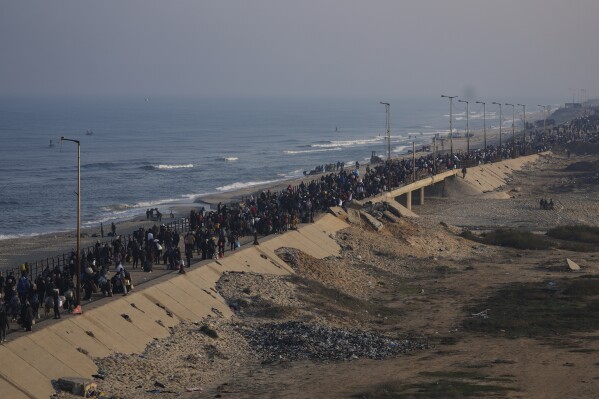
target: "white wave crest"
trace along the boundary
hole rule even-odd
[[[286,173],[278,173],[277,176],[288,179],[293,178],[295,178],[303,176],[303,173],[304,169],[296,169],[296,170]]]
[[[300,154],[313,153],[322,152],[335,151],[343,149],[340,147],[336,147],[334,148],[328,148],[312,150],[292,150],[284,151],[284,153],[289,155]]]
[[[274,183],[281,181],[282,180],[267,180],[265,181],[258,181],[242,182],[238,182],[216,188],[217,191],[222,192],[226,192],[241,189],[267,184]]]
[[[152,165],[155,169],[164,170],[177,169],[192,168],[195,166],[192,164],[175,164],[171,165],[167,164],[160,164],[158,165]]]
[[[346,140],[342,141],[332,141],[328,143],[312,144],[311,147],[318,148],[347,147],[365,145],[379,142],[385,139],[383,135],[369,139]]]
[[[21,238],[28,237],[32,237],[41,235],[46,233],[28,233],[26,234],[0,234],[0,240],[4,240]]]

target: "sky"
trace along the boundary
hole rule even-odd
[[[437,96],[443,93],[472,97],[545,97],[571,99],[573,88],[578,99],[583,88],[588,96],[599,95],[599,79],[593,79],[599,68],[599,52],[597,47],[599,4],[598,0],[363,0],[164,0],[0,0],[0,96],[130,96],[259,97],[316,97],[331,98],[360,97]]]

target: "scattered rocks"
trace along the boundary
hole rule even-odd
[[[291,321],[278,324],[266,324],[253,328],[241,328],[240,333],[244,335],[253,349],[266,361],[287,360],[297,360],[304,359],[326,361],[356,359],[360,358],[381,359],[421,349],[426,349],[426,345],[415,340],[394,339],[371,332],[336,328]]]

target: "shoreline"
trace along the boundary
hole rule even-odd
[[[162,222],[147,220],[140,209],[140,215],[115,221],[117,235],[125,235],[130,234],[141,227],[147,228],[152,226],[179,220],[188,216],[190,211],[202,207],[210,209],[219,203],[228,203],[240,200],[244,196],[254,195],[266,190],[279,191],[286,189],[290,185],[299,185],[302,181],[309,182],[330,172],[324,172],[291,179],[283,179],[277,182],[273,182],[221,192],[195,196],[190,203],[168,203],[160,210],[164,213]],[[62,255],[71,251],[76,247],[76,228],[71,229],[73,230],[25,235],[19,237],[0,239],[0,270],[9,270],[17,267],[24,262],[34,262]],[[92,227],[81,227],[81,248],[92,246],[97,240],[104,241],[110,241],[111,237],[100,238],[100,225]],[[471,149],[481,148],[483,144],[483,130],[477,131],[473,130],[470,145]],[[487,128],[487,145],[496,145],[499,141],[499,128]],[[468,142],[464,136],[453,140],[453,146],[455,151],[465,151]],[[445,144],[437,149],[439,153],[449,151],[449,140],[445,138]],[[397,159],[411,158],[412,154],[402,154],[392,158]],[[360,165],[360,172],[363,174],[368,162]],[[417,152],[415,156],[427,155],[432,152]],[[106,234],[110,229],[110,221],[105,224]],[[172,209],[175,218],[169,217]]]

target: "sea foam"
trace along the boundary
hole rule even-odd
[[[216,188],[217,191],[222,192],[226,192],[246,188],[267,184],[274,183],[281,181],[280,179],[278,180],[253,181],[247,182],[238,182]]]
[[[286,154],[291,155],[300,154],[313,153],[324,152],[333,151],[337,151],[343,149],[340,147],[337,147],[333,148],[329,148],[310,150],[288,150],[283,152]]]
[[[158,165],[152,165],[153,168],[159,170],[184,169],[187,168],[192,168],[195,166],[192,164],[160,164]]]

